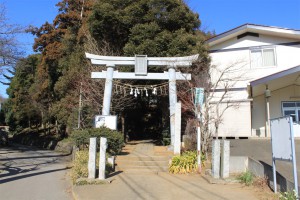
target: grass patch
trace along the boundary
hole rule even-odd
[[[197,152],[195,151],[187,151],[182,154],[183,155],[174,156],[169,167],[169,172],[175,174],[183,174],[195,172],[198,170],[197,159]]]
[[[80,185],[89,184],[93,184],[93,182],[93,181],[88,181],[84,179],[88,178],[88,158],[89,160],[88,151],[86,150],[82,151],[77,151],[75,156],[75,160],[73,162],[73,166],[71,172],[71,177],[73,184]],[[113,166],[107,163],[106,166],[106,170],[105,172],[106,176],[113,171]],[[100,168],[99,167],[99,153],[97,153],[96,160],[96,169]],[[94,184],[102,184],[97,182],[99,182],[100,181],[94,181],[95,182]]]
[[[87,178],[88,176],[88,161],[89,157],[88,155],[88,151],[77,151],[75,156],[75,160],[73,162],[73,166],[71,172],[71,178],[74,184],[75,182],[76,184],[76,180],[80,178]],[[96,163],[98,163],[97,160]]]
[[[297,200],[297,194],[295,190],[291,191],[289,191],[281,193],[279,197],[280,200]]]
[[[100,180],[92,180],[81,178],[79,179],[77,179],[75,185],[79,186],[86,185],[99,185],[108,183],[108,182]]]
[[[239,181],[247,186],[248,186],[252,185],[254,181],[254,177],[253,173],[249,172],[251,171],[247,171],[243,173],[238,176],[237,178]]]

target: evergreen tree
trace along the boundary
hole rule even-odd
[[[60,124],[65,126],[68,120],[69,115],[72,115],[74,107],[78,105],[74,98],[78,95],[74,93],[77,89],[78,76],[82,73],[82,69],[84,66],[84,53],[82,46],[84,35],[84,30],[82,30],[84,26],[86,17],[91,6],[92,1],[85,1],[85,5],[81,0],[63,0],[57,4],[59,13],[55,18],[52,25],[47,22],[38,29],[32,32],[38,37],[35,39],[34,50],[42,53],[42,60],[37,70],[36,79],[33,87],[35,91],[34,99],[40,102],[40,103],[43,108],[44,123],[53,124]]]
[[[31,87],[35,80],[34,78],[37,66],[39,62],[40,56],[38,55],[32,55],[27,58],[23,59],[17,62],[15,69],[15,74],[11,81],[9,88],[7,90],[9,97],[5,104],[6,116],[6,121],[12,130],[19,128],[31,127],[33,125],[38,125],[40,117],[40,113],[38,108],[35,102],[32,98]]]
[[[185,3],[181,0],[139,0],[135,1],[129,0],[98,0],[94,8],[90,18],[90,30],[92,34],[100,44],[104,41],[109,43],[114,49],[124,55],[145,54],[149,56],[172,56],[189,55],[193,53],[198,53],[203,44],[204,38],[202,33],[199,29],[200,25],[199,15],[191,11]]]
[[[184,112],[183,116],[190,118],[194,117],[193,109],[190,105],[192,104],[192,88],[201,86],[202,82],[207,82],[209,78],[208,73],[209,60],[207,51],[204,43],[209,34],[202,32],[200,29],[201,22],[198,14],[189,9],[185,2],[180,0],[98,0],[93,9],[89,21],[90,32],[97,41],[99,46],[107,44],[119,55],[123,56],[146,55],[155,57],[176,56],[186,56],[194,54],[199,54],[199,61],[193,65],[190,69],[183,69],[193,74],[193,80],[190,82],[181,83],[178,88],[179,100],[184,99]],[[140,98],[135,101],[136,105],[135,109],[147,110],[147,104],[140,101],[146,98]],[[163,113],[165,118],[169,119],[167,107],[158,107],[159,110],[155,113]],[[166,100],[165,98],[157,98],[157,105],[164,105]],[[127,111],[127,116],[137,113],[131,109]],[[155,82],[143,81],[143,84],[153,84]],[[147,69],[150,71],[157,71],[163,69]],[[137,81],[136,84],[141,84],[141,81]],[[161,116],[156,117],[161,119]]]

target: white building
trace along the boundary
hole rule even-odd
[[[213,99],[210,100],[212,104],[218,101],[227,90],[226,96],[222,100],[221,108],[228,108],[223,114],[217,137],[271,137],[268,128],[268,118],[272,119],[286,115],[292,115],[294,120],[294,125],[295,135],[300,136],[300,31],[296,30],[274,27],[250,24],[246,24],[215,36],[207,41],[209,46],[212,63],[216,68],[212,68],[212,82],[217,83],[219,76],[223,77],[218,85]],[[267,110],[267,104],[269,104],[269,113]]]

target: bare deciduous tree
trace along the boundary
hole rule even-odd
[[[6,17],[6,10],[4,4],[0,4],[0,74],[3,74],[5,70],[9,68],[15,64],[17,60],[21,58],[24,54],[19,48],[20,44],[17,40],[16,37],[17,34],[25,32],[25,28],[18,25],[8,23],[8,19]]]
[[[238,82],[248,80],[243,70],[245,65],[245,61],[236,61],[226,66],[217,66],[213,65],[208,68],[199,61],[193,65],[192,74],[192,81],[187,81],[183,84],[180,84],[178,88],[178,96],[182,103],[184,111],[189,112],[185,133],[189,138],[195,147],[196,143],[196,126],[199,122],[201,129],[201,150],[206,153],[208,151],[212,136],[218,137],[219,133],[219,128],[223,121],[224,113],[230,108],[238,108],[240,103],[232,98],[234,94],[231,90]],[[201,87],[205,89],[205,100],[201,108],[195,106],[194,101],[194,96],[193,92],[195,87]],[[200,110],[201,120],[197,121],[197,114]]]

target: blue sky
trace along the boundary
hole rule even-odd
[[[192,10],[199,13],[202,24],[201,28],[207,31],[212,31],[213,30],[218,34],[246,23],[250,23],[288,28],[300,30],[300,0],[220,0],[186,0],[186,1]],[[57,13],[57,9],[55,5],[60,0],[0,0],[0,2],[5,4],[7,11],[7,17],[10,21],[12,23],[23,25],[28,25],[30,24],[38,27],[47,21],[52,22]],[[34,40],[31,35],[20,35],[19,40],[22,45],[22,47],[28,54],[32,53],[31,48]],[[0,84],[0,95],[7,97],[5,87]]]
[[[206,28],[209,30],[215,30],[217,34],[221,33],[246,23],[251,23],[255,24],[271,26],[275,26],[300,30],[300,0],[187,0],[188,3],[191,9],[198,12],[200,15],[200,19],[202,22],[202,28]]]

